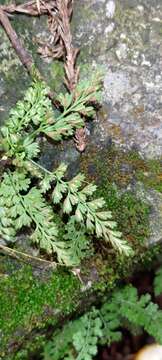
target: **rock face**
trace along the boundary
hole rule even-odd
[[[76,2],[76,9],[74,16],[75,41],[82,49],[81,59],[85,64],[85,68],[89,66],[93,68],[102,68],[104,75],[103,107],[97,118],[94,122],[90,142],[97,147],[103,147],[112,141],[120,148],[127,150],[130,149],[136,149],[144,159],[150,159],[161,158],[162,154],[162,75],[161,71],[162,63],[162,5],[161,1],[129,0],[92,0],[90,1],[80,1]],[[161,241],[162,233],[162,199],[160,194],[155,190],[149,190],[143,197],[151,204],[152,210],[150,217],[150,222],[151,232],[150,243],[155,243]]]
[[[138,1],[134,0],[130,1],[123,0],[117,1],[113,0],[91,0],[89,1],[76,1],[75,21],[76,25],[75,37],[77,44],[83,48],[82,57],[84,61],[97,66],[102,66],[104,73],[104,94],[105,116],[98,119],[95,125],[99,127],[99,131],[102,143],[105,141],[107,136],[111,136],[114,142],[126,148],[136,147],[140,153],[148,158],[157,157],[162,156],[162,77],[161,73],[162,59],[162,5],[161,1]]]

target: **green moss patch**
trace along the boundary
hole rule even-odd
[[[114,218],[117,222],[120,230],[127,239],[129,241],[138,248],[143,245],[145,245],[145,241],[149,236],[149,220],[150,206],[145,202],[137,198],[132,186],[139,178],[139,174],[145,172],[146,165],[136,152],[127,153],[117,150],[113,146],[108,149],[103,150],[100,152],[96,153],[95,149],[86,156],[81,162],[81,168],[87,175],[90,180],[94,180],[98,185],[97,195],[100,197],[104,197],[108,208],[112,211]]]
[[[54,325],[61,316],[67,315],[74,310],[77,305],[77,298],[79,293],[80,285],[79,281],[74,277],[72,273],[68,273],[60,269],[52,274],[49,278],[42,281],[33,275],[32,270],[30,266],[25,266],[9,275],[1,272],[0,281],[0,302],[1,314],[0,318],[1,340],[1,357],[3,358],[5,346],[9,344],[9,350],[13,351],[17,342],[21,344],[21,340],[23,340],[24,334],[30,333],[35,328],[40,329],[50,324]]]
[[[151,160],[149,160],[145,162],[145,167],[144,171],[143,171],[139,169],[137,172],[137,178],[144,183],[147,188],[152,188],[162,193],[162,159],[157,160],[155,159]]]

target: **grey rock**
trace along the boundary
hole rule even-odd
[[[149,214],[150,219],[149,223],[150,227],[150,236],[147,241],[149,247],[150,246],[162,243],[162,194],[161,194],[155,190],[151,189],[147,189],[147,191],[144,187],[143,184],[139,183],[137,185],[136,183],[136,188],[135,193],[136,191],[137,198],[141,199],[149,204],[151,208],[150,215]]]
[[[162,5],[161,1],[143,1],[137,0],[127,1],[121,0],[116,3],[114,1],[100,2],[100,6],[94,10],[94,2],[92,1],[78,1],[76,5],[76,14],[74,17],[74,33],[77,43],[83,49],[81,59],[86,59],[90,67],[92,63],[104,69],[104,94],[103,99],[109,106],[107,114],[107,120],[101,118],[95,122],[96,129],[93,133],[94,137],[100,133],[102,140],[102,147],[110,136],[115,144],[125,149],[137,148],[142,156],[149,158],[157,158],[162,156],[162,78],[161,70],[162,62],[162,44],[161,31]],[[113,18],[113,23],[111,16],[107,16],[107,9],[115,9],[109,13]],[[88,8],[88,16],[83,16],[86,12]],[[77,19],[77,10],[81,16]],[[114,114],[117,120],[114,123]]]
[[[106,16],[111,19],[114,17],[115,13],[116,5],[115,6],[115,1],[111,0],[109,0],[106,4]]]

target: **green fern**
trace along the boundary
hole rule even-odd
[[[40,150],[39,143],[39,135],[45,135],[57,141],[67,136],[71,136],[76,129],[84,125],[82,117],[92,117],[94,113],[93,105],[100,95],[101,83],[101,78],[97,75],[90,80],[85,80],[79,83],[72,94],[60,94],[59,99],[62,106],[62,114],[54,110],[51,102],[48,97],[49,90],[43,82],[35,83],[27,90],[23,101],[19,101],[14,109],[10,113],[8,122],[1,129],[3,159],[9,163],[8,168],[4,174],[0,186],[0,234],[7,241],[15,241],[17,233],[22,229],[28,227],[31,231],[31,241],[50,254],[56,254],[59,262],[71,266],[78,265],[81,260],[89,254],[91,235],[110,243],[118,252],[127,255],[131,255],[132,251],[128,244],[122,238],[121,233],[116,230],[116,222],[112,220],[112,212],[102,209],[106,206],[104,199],[94,199],[93,196],[96,190],[96,184],[86,184],[84,174],[79,174],[69,181],[65,180],[67,166],[63,163],[53,173],[41,166],[37,161]],[[52,209],[59,205],[62,213],[75,220],[65,223],[65,233],[64,238],[59,239],[58,229],[55,223],[55,213]],[[45,200],[48,192],[48,202]]]
[[[37,188],[33,187],[29,190],[30,179],[25,176],[22,172],[15,171],[14,173],[9,172],[4,174],[4,178],[1,184],[0,189],[0,205],[4,212],[4,218],[2,215],[1,221],[0,234],[7,240],[11,241],[11,236],[15,235],[17,231],[27,226],[28,227],[33,225],[34,230],[31,236],[31,240],[35,243],[39,244],[40,248],[45,249],[48,253],[57,252],[57,247],[55,243],[56,238],[58,232],[55,224],[53,220],[53,212],[49,205],[45,201],[42,196],[41,192]],[[5,218],[6,220],[5,214],[7,214],[7,221],[4,228]]]
[[[116,313],[117,314],[122,323],[122,319],[127,319],[133,326],[137,326],[141,327],[149,334],[154,337],[155,337],[156,341],[162,344],[162,334],[161,330],[162,322],[162,311],[158,310],[158,305],[152,302],[150,294],[142,295],[139,299],[137,289],[132,286],[127,286],[121,290],[115,292],[112,298],[112,304],[116,304]]]
[[[63,213],[70,215],[74,213],[76,221],[80,223],[84,223],[89,233],[95,233],[98,238],[103,238],[106,242],[110,242],[111,244],[117,251],[126,255],[131,255],[132,251],[126,242],[122,238],[122,234],[116,230],[117,223],[112,220],[112,215],[110,211],[106,211],[102,209],[105,205],[105,202],[103,198],[95,199],[93,201],[92,197],[97,187],[93,183],[84,186],[85,178],[83,174],[79,174],[75,177],[69,181],[65,181],[64,178],[67,168],[66,164],[61,164],[57,170],[53,174],[46,174],[40,185],[44,193],[49,190],[53,181],[56,184],[52,193],[52,199],[54,204],[60,204],[62,201],[62,207]]]
[[[94,308],[89,312],[78,319],[65,325],[63,329],[57,331],[52,340],[45,345],[44,352],[44,360],[92,360],[97,353],[97,344],[106,344],[110,345],[112,342],[121,340],[122,334],[120,330],[121,328],[126,326],[126,322],[130,324],[132,328],[141,327],[149,334],[154,337],[158,343],[162,344],[162,334],[161,330],[162,322],[162,311],[158,309],[157,304],[153,303],[149,294],[143,295],[139,298],[136,288],[131,285],[129,285],[114,291],[110,300],[103,304],[100,310]]]
[[[62,247],[62,251],[59,258],[58,259],[60,263],[62,262],[67,264],[69,266],[78,266],[80,263],[83,258],[88,257],[94,253],[90,249],[91,244],[90,243],[90,237],[88,237],[86,233],[86,229],[84,225],[80,225],[76,224],[75,218],[73,215],[65,227],[65,233],[63,236],[64,241],[60,242],[59,245],[61,249]]]
[[[97,101],[99,91],[101,87],[101,79],[97,76],[95,80],[92,79],[91,82],[86,81],[80,83],[73,94],[60,94],[59,99],[64,111],[59,115],[56,114],[53,109],[52,104],[48,97],[49,90],[43,82],[35,83],[35,81],[27,91],[23,101],[18,102],[15,109],[11,110],[8,122],[1,128],[2,140],[2,145],[8,157],[19,156],[20,159],[36,157],[39,151],[39,145],[33,141],[38,135],[42,133],[56,141],[58,141],[65,137],[73,135],[75,129],[85,126],[82,116],[90,117],[94,116],[94,111],[93,106],[89,106],[89,102]],[[28,135],[29,126],[34,126],[35,130]],[[28,148],[30,143],[30,150]]]
[[[94,309],[89,313],[84,315],[81,319],[81,326],[78,330],[73,336],[73,345],[78,354],[76,358],[78,360],[91,360],[97,353],[97,347],[98,339],[103,336],[102,335],[102,322],[100,318],[96,309]]]
[[[28,134],[29,126],[38,126],[47,119],[47,115],[52,114],[53,111],[51,103],[47,96],[48,90],[42,82],[37,83],[33,83],[32,87],[29,88],[26,93],[23,101],[19,101],[14,109],[10,111],[9,119],[6,123],[6,125],[1,128],[2,142],[2,146],[5,152],[7,157],[16,157],[21,159],[34,157],[38,155],[39,149],[38,144],[33,145],[33,132],[32,136]]]
[[[52,341],[51,341],[45,346],[44,353],[44,360],[62,360],[60,359],[69,360],[91,360],[97,353],[97,344],[99,339],[102,335],[102,322],[99,316],[98,311],[94,308],[92,311],[86,314],[79,319],[69,323],[65,325],[62,331],[57,331]]]
[[[4,173],[2,181],[0,187],[0,207],[1,211],[0,228],[0,235],[5,239],[9,241],[13,241],[17,231],[23,226],[30,225],[31,223],[31,219],[26,212],[24,208],[23,201],[23,197],[21,194],[22,191],[27,191],[29,187],[30,183],[30,179],[26,178],[25,173],[16,172],[12,173],[9,170],[8,173]]]
[[[44,350],[44,359],[47,360],[57,360],[64,359],[67,357],[65,356],[70,356],[70,351],[72,357],[71,347],[73,336],[78,330],[81,324],[81,320],[80,319],[75,321],[70,321],[65,325],[61,331],[59,330],[55,333],[54,338],[53,340],[48,342],[45,347]],[[74,359],[73,356],[72,359]]]

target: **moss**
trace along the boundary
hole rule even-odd
[[[6,345],[10,342],[11,349],[14,348],[14,344],[17,341],[21,343],[21,337],[23,340],[24,333],[30,333],[35,328],[40,329],[50,324],[54,325],[56,322],[55,314],[60,314],[60,316],[67,315],[75,309],[77,305],[77,299],[80,287],[80,283],[72,274],[60,269],[52,274],[48,278],[43,281],[34,276],[30,266],[25,266],[9,275],[1,274],[0,281],[0,306],[1,310],[0,325],[2,339],[1,340],[1,356],[3,359],[3,352]],[[12,341],[13,338],[14,343]]]
[[[155,159],[151,160],[149,160],[145,162],[145,170],[143,171],[140,169],[138,170],[136,175],[138,180],[142,181],[147,188],[152,188],[162,193],[162,159],[157,160]]]
[[[138,271],[145,270],[151,270],[157,263],[158,259],[162,253],[162,247],[158,244],[153,247],[149,248],[145,248],[142,252],[140,247],[135,249],[134,256],[127,258],[121,256],[116,256],[115,257],[113,253],[109,253],[106,260],[103,260],[103,258],[98,256],[94,262],[99,274],[99,281],[97,281],[93,284],[93,288],[97,293],[102,295],[102,302],[103,300],[103,295],[108,293],[116,287],[117,283],[125,282],[125,281],[130,279],[133,275],[133,273]]]
[[[90,180],[96,180],[98,187],[96,195],[105,199],[107,207],[111,210],[118,224],[120,230],[128,241],[134,244],[137,248],[145,243],[145,241],[149,236],[149,217],[150,209],[149,205],[137,198],[133,190],[128,190],[128,186],[136,180],[137,171],[144,171],[146,167],[144,162],[136,152],[124,153],[126,152],[118,151],[113,147],[108,148],[110,149],[98,153],[94,152],[90,152],[90,157],[88,153],[86,158],[84,158],[81,163],[81,169],[86,173]]]
[[[35,338],[25,344],[23,348],[13,355],[14,354],[7,356],[6,360],[26,360],[39,358],[38,354],[40,354],[42,349],[46,343],[47,339],[46,339],[45,335],[38,335],[33,337]]]

